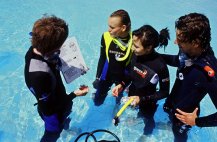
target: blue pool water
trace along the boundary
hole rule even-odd
[[[0,142],[38,142],[43,133],[43,123],[37,113],[36,109],[33,105],[36,101],[25,86],[23,74],[24,62],[24,56],[30,45],[30,37],[28,33],[31,31],[33,23],[44,14],[53,14],[66,20],[69,25],[70,33],[69,35],[77,38],[82,53],[87,64],[90,69],[87,74],[70,84],[66,84],[66,88],[69,93],[80,85],[85,83],[90,86],[91,91],[87,96],[74,99],[73,111],[71,114],[72,120],[70,124],[70,131],[63,131],[58,142],[73,142],[79,133],[99,129],[106,129],[111,131],[117,135],[122,142],[168,142],[173,141],[173,137],[168,118],[162,109],[163,100],[159,102],[159,106],[155,115],[156,127],[152,135],[148,137],[142,137],[142,132],[144,125],[142,120],[136,118],[137,111],[127,109],[122,116],[122,121],[117,128],[111,123],[115,110],[115,102],[113,97],[109,96],[101,107],[95,107],[92,101],[91,94],[94,90],[91,84],[94,79],[99,55],[99,49],[101,34],[107,30],[107,17],[114,11],[118,9],[124,9],[128,11],[131,17],[133,30],[145,24],[150,24],[159,30],[166,27],[170,28],[171,40],[165,53],[176,54],[178,49],[173,43],[175,37],[174,22],[177,18],[190,12],[198,12],[203,13],[209,17],[212,30],[212,40],[211,45],[217,55],[217,27],[217,19],[216,15],[217,11],[217,0],[205,0],[207,1],[195,0],[188,1],[160,0],[145,1],[139,0],[91,0],[37,0],[33,1],[25,0],[1,0],[0,3]],[[217,141],[216,132],[217,134],[217,128],[201,128],[194,127],[189,134],[189,142],[202,142],[206,141],[213,142]],[[208,96],[201,102],[202,111],[201,115],[206,115],[216,111]],[[98,133],[97,138],[112,139],[108,134]],[[172,85],[175,77],[175,68],[170,68],[171,80]],[[163,53],[163,50],[158,51]]]

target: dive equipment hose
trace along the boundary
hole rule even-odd
[[[82,136],[87,135],[85,141],[85,142],[89,142],[86,140],[88,140],[90,136],[94,139],[94,142],[103,142],[101,141],[106,142],[120,142],[120,140],[115,134],[110,131],[103,129],[97,129],[99,130],[95,130],[91,132],[86,132],[82,133],[76,138],[74,142],[78,142],[78,141]],[[98,133],[96,132],[104,132],[108,133],[113,136],[116,140],[108,141],[110,140],[103,140],[97,141],[96,136],[95,138],[94,133]]]

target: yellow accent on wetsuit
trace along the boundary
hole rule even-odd
[[[109,63],[109,58],[108,53],[110,45],[112,41],[117,45],[119,46],[122,51],[125,51],[127,49],[125,56],[121,58],[117,58],[117,61],[122,61],[126,60],[129,56],[130,57],[126,64],[127,65],[129,64],[132,53],[131,51],[132,41],[132,32],[130,32],[130,38],[128,43],[127,46],[123,46],[122,43],[119,43],[121,42],[111,36],[109,32],[105,32],[103,36],[104,36],[104,38],[106,49],[105,48],[106,52],[106,56]]]

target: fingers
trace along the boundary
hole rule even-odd
[[[181,115],[177,113],[175,113],[175,115],[178,119],[183,120],[184,120],[185,116]]]
[[[82,90],[83,93],[88,93],[89,92],[89,88],[88,87]]]
[[[197,115],[198,108],[197,108],[192,112]]]
[[[186,123],[186,119],[187,113],[180,110],[181,109],[176,109],[178,113],[175,113],[176,118],[183,122],[184,123]]]
[[[181,109],[176,109],[179,113],[183,115],[187,115],[187,113],[183,111],[179,110]]]
[[[137,98],[137,96],[131,96],[130,95],[129,100],[132,98],[133,98],[133,102],[132,100],[131,104],[134,108],[135,107],[139,104],[139,102]]]
[[[122,90],[122,86],[120,84],[116,86],[112,89],[112,94],[114,97],[118,97],[119,94]]]
[[[118,90],[115,88],[113,88],[112,91],[112,95],[115,97],[119,96],[118,95]]]
[[[130,105],[134,107],[136,107],[137,104],[135,99],[135,97],[133,101],[132,101]],[[130,98],[129,97],[129,99],[130,99]]]
[[[186,121],[185,116],[175,113],[176,118],[180,120],[182,122],[186,124]]]
[[[77,95],[75,96],[85,96],[89,91],[89,87],[85,87],[81,89],[80,87],[78,90],[77,90],[73,92]]]

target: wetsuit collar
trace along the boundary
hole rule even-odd
[[[154,60],[152,59],[156,58],[157,54],[158,55],[156,51],[153,51],[153,52],[147,55],[137,56],[137,60],[138,62],[142,62],[150,60]]]

